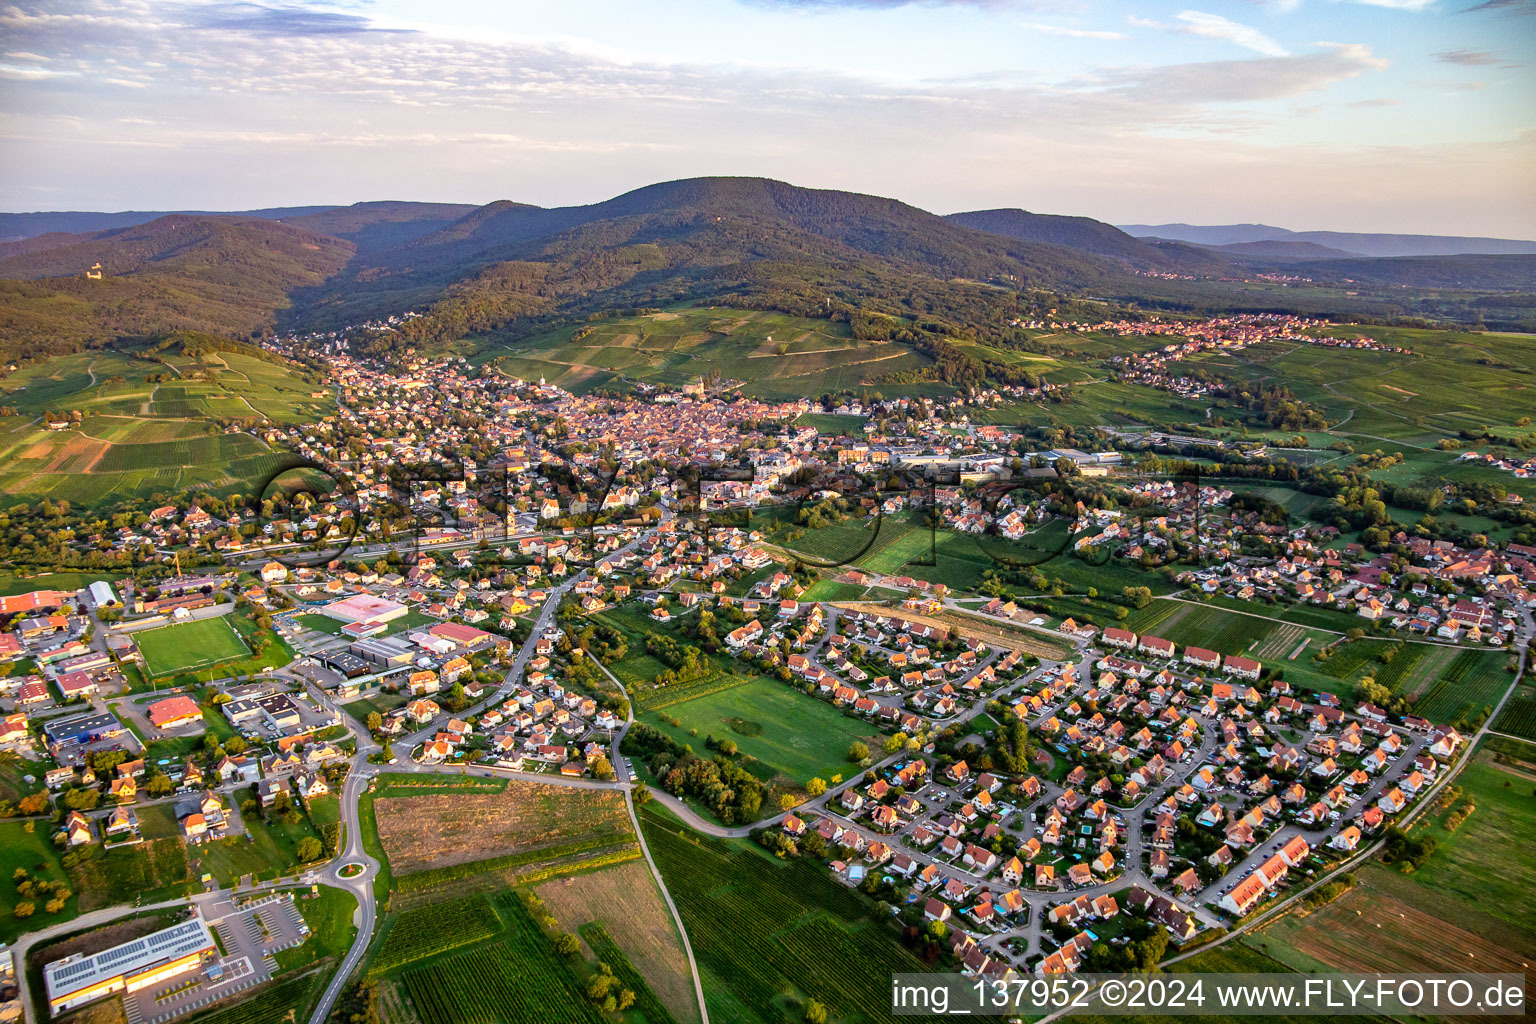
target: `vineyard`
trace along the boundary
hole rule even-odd
[[[496,934],[500,927],[500,923],[486,895],[475,895],[465,898],[416,908],[401,913],[382,943],[370,966],[370,973],[376,976],[445,951],[484,940]]]
[[[627,862],[641,856],[638,844],[628,839],[613,840],[595,839],[511,855],[400,876],[397,880],[397,897],[405,905],[413,906],[441,898],[449,892],[462,895],[478,892],[495,892],[513,885],[530,884],[559,875]]]
[[[890,1019],[890,978],[893,972],[921,972],[926,968],[888,933],[861,896],[829,880],[821,869],[801,860],[776,868],[742,846],[696,837],[650,811],[644,822],[647,841],[679,909],[703,974],[712,1017],[749,1024],[778,1024],[789,1017],[778,1009],[786,993],[800,992],[825,1004],[832,1018],[852,1024]]]
[[[1511,698],[1496,721],[1495,726],[1499,731],[1536,741],[1536,687],[1522,685]]]
[[[752,681],[754,677],[721,672],[688,682],[661,687],[647,687],[631,690],[637,712],[653,711],[669,707],[702,697],[722,692]]]
[[[581,927],[578,932],[599,960],[609,966],[622,985],[637,994],[634,1008],[645,1020],[647,1024],[676,1024],[675,1018],[661,1003],[626,955],[616,944],[602,923],[592,922]]]
[[[200,1024],[290,1024],[295,1018],[297,1010],[303,1010],[308,1004],[312,990],[318,981],[312,972],[301,976],[290,977],[250,995],[244,995],[232,1002],[201,1017]]]
[[[1485,708],[1494,706],[1508,687],[1511,678],[1504,670],[1506,657],[1503,653],[1466,650],[1458,654],[1444,673],[1415,703],[1414,712],[1438,723],[1453,723],[1478,719]]]
[[[582,982],[568,962],[556,954],[548,937],[515,895],[498,900],[499,909],[509,925],[502,939],[444,957],[426,966],[406,970],[402,980],[421,1024],[521,1024],[526,1021],[558,1019],[571,1024],[606,1024],[603,1014],[587,999]]]

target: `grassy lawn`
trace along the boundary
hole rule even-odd
[[[341,621],[319,614],[311,613],[294,616],[297,623],[312,631],[334,635],[338,635],[344,625]]]
[[[816,776],[825,779],[836,773],[849,774],[858,768],[845,757],[852,742],[863,741],[878,751],[877,729],[871,724],[848,717],[827,704],[773,680],[761,679],[669,706],[658,713],[647,713],[641,718],[681,743],[690,744],[702,755],[706,753],[703,742],[707,736],[735,740],[741,752],[801,784]],[[661,714],[681,721],[678,727],[661,720]]]
[[[68,883],[74,889],[74,880],[67,876],[50,836],[51,826],[46,822],[36,823],[33,831],[28,832],[24,822],[3,820],[0,824],[0,942],[10,943],[21,933],[73,918],[78,912],[78,897],[74,894],[67,900],[64,909],[58,914],[48,914],[40,901],[35,901],[36,911],[31,918],[21,919],[14,916],[14,907],[24,899],[17,892],[12,877],[17,868],[24,868],[32,878]]]
[[[26,761],[12,754],[0,755],[0,800],[18,801],[21,797],[45,788],[41,780],[48,766],[41,762]],[[31,775],[35,781],[29,784],[24,780],[26,775]]]
[[[291,873],[301,866],[296,850],[299,842],[306,838],[320,838],[318,832],[302,815],[296,824],[290,825],[277,820],[265,823],[257,813],[243,815],[248,833],[208,842],[191,854],[197,860],[197,874],[210,873],[222,885],[232,885],[247,873],[264,880]],[[250,791],[243,789],[236,792],[237,799],[242,803]]]
[[[390,636],[409,631],[422,629],[441,623],[440,619],[412,609],[404,615],[389,621],[386,630],[382,635]]]
[[[849,601],[861,599],[867,590],[863,585],[846,583],[830,579],[823,579],[811,585],[802,596],[803,601]]]
[[[365,723],[369,713],[376,711],[382,715],[407,703],[410,698],[405,694],[391,694],[379,692],[374,695],[357,700],[342,706],[344,710],[360,723]]]
[[[339,822],[340,818],[339,796],[333,792],[324,796],[314,797],[308,801],[308,808],[311,819],[317,827],[321,827]]]
[[[1484,913],[1531,928],[1536,915],[1536,793],[1536,776],[1519,766],[1496,765],[1481,751],[1476,762],[1464,769],[1455,782],[1464,792],[1453,808],[1471,798],[1477,807],[1453,833],[1442,826],[1450,810],[1434,816],[1432,825],[1420,825],[1418,829],[1430,829],[1439,845],[1428,861],[1409,877],[1415,884],[1455,898]]]
[[[161,627],[132,634],[153,676],[158,677],[196,669],[248,656],[251,652],[234,628],[222,617],[203,619]]]
[[[351,945],[356,933],[353,917],[357,907],[357,898],[348,890],[319,885],[318,895],[310,895],[308,890],[295,891],[295,904],[311,930],[311,936],[302,945],[279,952],[276,956],[280,969],[298,967],[331,957],[343,957]]]

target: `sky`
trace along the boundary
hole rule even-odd
[[[701,175],[763,175],[801,185],[882,194],[940,213],[999,206],[1093,217],[1114,223],[1267,223],[1299,230],[1393,231],[1536,238],[1536,0],[357,0],[323,2],[149,2],[145,0],[0,0],[0,210],[238,209],[396,199],[484,203],[502,198],[548,206],[595,202],[652,182]]]

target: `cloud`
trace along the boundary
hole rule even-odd
[[[1447,63],[1469,66],[1478,66],[1498,64],[1502,60],[1490,52],[1459,49],[1442,51],[1433,54],[1434,59]]]
[[[190,22],[198,28],[249,32],[254,34],[286,37],[295,36],[349,34],[398,31],[375,28],[367,17],[288,6],[266,6],[254,3],[232,2],[187,8]]]
[[[1219,15],[1187,9],[1176,16],[1185,25],[1177,30],[1194,35],[1221,40],[1273,57],[1288,56],[1288,50],[1256,28],[1232,21]]]
[[[741,0],[754,6],[776,8],[802,9],[807,10],[850,8],[873,9],[892,9],[910,6],[940,7],[944,6],[998,8],[1020,5],[1008,0]]]
[[[1354,108],[1382,108],[1400,106],[1403,101],[1398,98],[1379,97],[1349,102],[1348,106]]]
[[[1508,13],[1527,15],[1536,15],[1536,0],[1483,0],[1485,1],[1464,9],[1461,13],[1471,13],[1489,11],[1504,11]]]
[[[1155,97],[1163,104],[1190,104],[1268,101],[1302,94],[1388,66],[1365,45],[1321,43],[1318,51],[1305,55],[1185,64],[1118,72],[1115,77],[1119,88]]]
[[[1047,35],[1086,39],[1103,40],[1123,40],[1129,37],[1124,33],[1111,30],[1089,30],[1058,26],[1040,23],[1027,23],[1024,27],[1032,31]]]
[[[1436,0],[1354,0],[1354,2],[1370,6],[1415,12],[1422,11],[1433,5]]]

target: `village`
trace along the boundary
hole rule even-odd
[[[341,791],[380,772],[474,774],[646,791],[699,832],[756,839],[781,856],[818,859],[838,882],[890,902],[901,920],[940,938],[962,970],[987,978],[1121,967],[1154,942],[1182,948],[1283,904],[1426,808],[1464,749],[1467,714],[1437,721],[1367,685],[1317,688],[1318,668],[1350,644],[1425,645],[1431,659],[1524,646],[1536,600],[1536,548],[1467,545],[1397,533],[1388,552],[1341,538],[1336,526],[1269,522],[1223,481],[1138,473],[1138,447],[1040,446],[1015,430],[967,421],[965,405],[912,400],[768,403],[689,390],[634,398],[580,397],[549,385],[475,374],[453,359],[390,373],[332,349],[339,414],[303,428],[266,427],[266,439],[348,484],[327,496],[166,505],[85,545],[163,552],[165,570],[1,597],[0,748],[33,765],[44,788],[21,811],[49,815],[59,849],[110,855],[171,836],[184,845],[210,900],[264,893],[259,875],[335,872],[355,810]],[[703,804],[672,766],[704,753],[641,717],[654,693],[701,678],[774,679],[874,741],[849,772],[800,782],[777,812],[756,794],[729,813]],[[823,564],[806,544],[821,524],[844,531],[889,523],[978,544],[999,566],[980,580],[937,582],[928,570],[876,571],[852,557]],[[1150,599],[1162,609],[1316,609],[1317,623],[1221,650],[1128,627]],[[1158,590],[1121,606],[1051,592],[1052,558],[1155,575]],[[286,821],[314,830],[283,862],[256,863],[227,852]],[[1189,345],[1245,343],[1309,326],[1255,317]],[[668,671],[620,679],[626,644]],[[816,413],[863,421],[857,432],[799,424]],[[717,762],[732,766],[735,746],[710,735]]]

